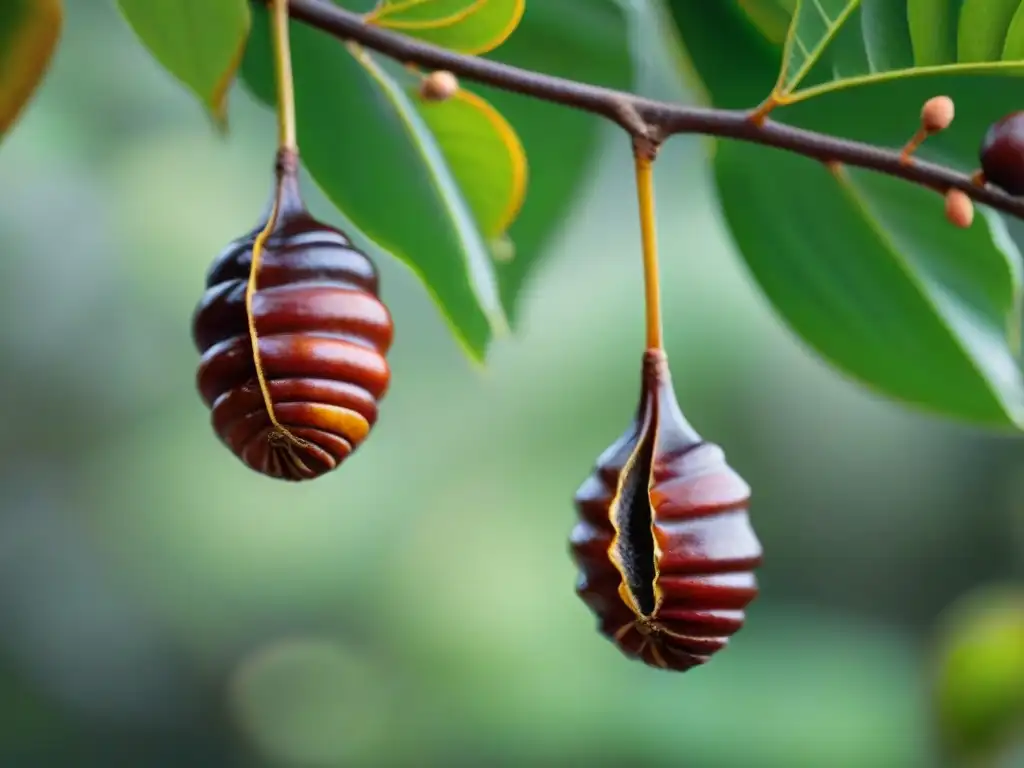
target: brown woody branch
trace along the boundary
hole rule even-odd
[[[628,93],[526,70],[479,57],[459,54],[365,22],[360,15],[340,8],[328,0],[288,0],[292,17],[343,40],[350,40],[404,64],[415,64],[432,70],[447,70],[462,78],[603,116],[621,126],[633,136],[659,140],[675,134],[691,133],[734,139],[786,150],[830,164],[838,163],[873,170],[945,193],[950,187],[962,190],[975,201],[1024,219],[1024,199],[1013,197],[999,189],[977,184],[971,176],[917,158],[908,164],[897,151],[766,120],[759,124],[751,118],[752,112],[687,106],[648,99]]]

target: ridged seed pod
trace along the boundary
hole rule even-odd
[[[271,477],[293,481],[313,479],[335,468],[364,441],[378,416],[378,403],[388,388],[390,373],[385,357],[394,336],[390,313],[378,297],[377,267],[341,231],[315,220],[304,208],[297,181],[297,158],[282,151],[278,161],[278,192],[265,221],[276,214],[275,222],[261,250],[251,304],[259,360],[268,396],[261,390],[246,304],[254,245],[265,224],[230,244],[210,266],[204,294],[193,316],[193,339],[201,355],[196,381],[203,401],[212,409],[211,420],[217,436],[251,469]]]
[[[747,516],[750,488],[726,463],[721,448],[703,440],[687,422],[676,401],[665,354],[650,350],[644,357],[641,398],[635,422],[626,433],[599,457],[595,471],[576,492],[575,503],[580,518],[571,535],[571,553],[581,572],[576,591],[597,617],[599,631],[615,643],[626,656],[655,667],[684,671],[708,661],[745,622],[744,609],[759,593],[753,570],[761,564],[762,549]]]

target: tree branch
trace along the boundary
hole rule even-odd
[[[970,176],[936,164],[914,159],[909,164],[902,160],[900,152],[765,120],[760,126],[751,119],[751,112],[697,107],[647,99],[628,93],[526,70],[479,57],[459,54],[365,22],[360,15],[343,9],[326,0],[289,0],[291,17],[341,39],[350,40],[404,64],[414,64],[434,70],[448,70],[461,78],[596,114],[615,122],[634,137],[668,136],[689,133],[740,140],[797,153],[825,163],[837,163],[878,171],[943,193],[951,188],[959,188],[976,202],[1024,219],[1024,199],[1016,198],[995,187],[977,185]]]

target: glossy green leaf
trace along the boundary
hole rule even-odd
[[[1021,425],[1024,396],[1019,369],[1018,341],[1021,294],[1020,257],[996,217],[980,216],[969,231],[956,230],[944,221],[941,197],[904,182],[851,170],[843,183],[817,162],[754,145],[721,142],[715,151],[716,180],[730,229],[755,278],[781,316],[815,350],[847,374],[888,395],[948,415],[992,425]],[[958,116],[954,128],[986,119],[994,107],[984,105],[994,92],[1003,101],[1015,90],[1010,79],[943,77],[883,81],[838,91],[778,111],[774,117],[835,134],[849,134],[884,145],[899,146],[916,123],[924,94],[939,81],[943,93],[957,83]],[[698,0],[670,0],[670,7],[695,69],[703,76],[714,103],[754,96],[752,83],[763,83],[782,53],[743,18],[720,5],[715,11]],[[933,142],[944,156],[970,157],[982,131],[962,133],[951,129]],[[714,30],[731,38],[733,70],[723,76],[713,45],[706,40]],[[960,95],[980,113],[969,115],[960,106]]]
[[[326,195],[364,235],[408,265],[427,286],[462,345],[475,359],[482,359],[496,330],[505,328],[493,267],[485,244],[436,143],[407,94],[368,54],[362,63],[334,38],[296,22],[291,27],[299,147],[304,164]],[[256,21],[242,67],[242,78],[254,94],[270,106],[275,101],[266,10],[255,8]]]
[[[960,12],[958,26],[958,61],[963,62],[982,62],[999,60],[1002,56],[1010,24],[1020,4],[1019,0],[964,0]]]
[[[778,110],[772,117],[787,123],[884,146],[897,147],[904,143],[919,123],[921,106],[926,99],[941,94],[950,96],[956,104],[956,117],[950,128],[929,138],[916,154],[922,158],[950,165],[967,174],[978,168],[980,143],[989,126],[1010,112],[1021,108],[1021,78],[1006,71],[972,72],[957,68],[952,71],[944,67],[931,73],[868,81],[843,89],[823,92],[815,98]]]
[[[799,100],[775,111],[772,116],[777,121],[883,146],[898,147],[904,143],[918,124],[921,106],[927,98],[947,93],[956,102],[956,118],[951,128],[930,138],[916,154],[923,158],[952,165],[965,173],[977,169],[980,142],[990,124],[1021,107],[1021,70],[1012,64],[996,63],[981,66],[948,65],[911,72],[896,72],[844,81],[846,87],[838,88],[827,82],[814,99]],[[761,101],[781,57],[781,47],[774,46],[738,13],[729,11],[728,4],[707,5],[700,0],[667,0],[692,64],[717,107],[746,108]],[[826,54],[836,68],[868,61],[863,36],[856,25],[842,28]],[[726,35],[732,41],[728,60],[721,59],[714,35]],[[930,8],[958,10],[960,0],[927,0]],[[947,48],[955,53],[955,27]],[[910,0],[907,8],[920,7],[925,0]],[[911,38],[916,23],[911,17]]]
[[[859,9],[859,21],[867,55],[867,63],[871,71],[888,71],[913,67],[915,63],[908,18],[908,10],[905,3],[888,0],[862,0]]]
[[[785,0],[736,0],[738,5],[752,22],[767,39],[776,44],[783,44],[789,31],[795,5],[795,0],[788,0],[789,8]]]
[[[252,20],[248,0],[117,0],[120,10],[140,40],[168,71],[197,95],[221,126],[226,122],[228,92],[233,82],[244,51]]]
[[[352,12],[366,15],[373,12],[378,6],[382,4],[380,0],[335,0],[335,4],[343,7]]]
[[[1024,60],[1024,4],[1020,4],[1013,16],[1007,29],[1002,54],[1003,60]]]
[[[496,265],[502,301],[510,320],[515,324],[520,313],[524,291],[543,259],[550,255],[547,247],[581,196],[581,186],[593,169],[605,123],[592,115],[521,95],[483,86],[474,86],[473,90],[485,98],[510,122],[523,143],[530,166],[529,190],[523,207],[508,233],[514,245],[514,257]],[[513,36],[487,58],[547,73],[615,88],[630,88],[634,79],[625,15],[617,0],[533,0],[527,4],[523,20]]]
[[[969,230],[956,230],[945,222],[940,198],[932,193],[890,178],[852,170],[835,175],[816,161],[747,144],[723,143],[715,157],[716,179],[726,221],[755,279],[785,321],[820,354],[849,375],[893,397],[923,408],[989,425],[1024,424],[1024,385],[1016,361],[1020,279],[987,230],[1002,223],[982,220]]]
[[[785,45],[785,51],[776,91],[778,96],[786,96],[793,92],[812,69],[835,35],[858,5],[861,0],[799,0]]]
[[[854,12],[856,19],[845,25],[840,29],[830,47],[829,52],[829,59],[831,63],[831,78],[839,80],[851,77],[856,77],[859,73],[871,69],[871,56],[862,23],[862,18],[859,9]],[[877,57],[880,47],[883,57],[887,51],[875,42],[875,53]]]
[[[0,6],[0,138],[4,135],[18,118],[42,81],[58,43],[62,28],[63,14],[60,0],[5,0]]]
[[[730,109],[748,109],[760,103],[776,84],[782,61],[782,46],[772,44],[736,2],[709,3],[704,0],[665,0],[667,22],[673,23],[679,38],[684,65],[688,65],[691,84],[715,107]],[[722,57],[722,38],[730,41],[730,56]]]
[[[974,75],[1018,75],[1024,73],[1024,15],[1017,0],[861,0],[860,5],[850,13],[819,57],[823,61],[838,57],[843,63],[834,62],[832,77],[811,78],[788,101],[805,100],[838,90],[872,85],[899,78]],[[858,69],[850,68],[850,37],[858,37],[867,54]]]
[[[956,60],[959,11],[963,0],[907,0],[907,16],[914,58],[918,66],[934,66]]]
[[[527,158],[516,133],[500,113],[486,101],[462,87],[452,98],[442,102],[432,102],[419,99],[415,87],[410,89],[410,95],[434,137],[482,233],[491,240],[505,233],[521,209],[526,192],[527,176]]]
[[[378,22],[392,18],[400,23],[410,22],[414,24],[425,21],[429,23],[460,16],[465,14],[481,1],[479,0],[379,0],[374,9],[366,15],[366,20]]]
[[[972,759],[984,761],[978,764],[995,764],[992,759],[1024,734],[1024,591],[1019,587],[987,587],[962,598],[946,615],[939,633],[934,687],[935,705],[942,737],[952,756],[959,760]]]
[[[382,5],[366,17],[373,24],[399,31],[406,35],[462,53],[479,55],[497,48],[513,33],[523,17],[526,0],[399,0]]]

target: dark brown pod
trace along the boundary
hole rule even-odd
[[[377,420],[379,402],[388,388],[390,373],[385,357],[394,337],[390,313],[378,297],[378,272],[373,262],[340,231],[316,220],[306,211],[298,188],[296,156],[283,152],[279,155],[276,221],[261,250],[251,307],[257,341],[258,355],[269,397],[264,396],[257,373],[246,301],[255,241],[274,211],[273,204],[262,225],[229,245],[216,259],[208,271],[205,293],[193,314],[193,339],[202,356],[197,371],[197,387],[211,414],[214,431],[239,459],[259,473],[290,481],[313,479],[335,468],[362,443]]]
[[[753,570],[761,564],[762,549],[747,516],[750,489],[743,479],[726,464],[721,448],[703,440],[685,419],[675,399],[666,358],[661,351],[648,351],[644,357],[641,400],[633,426],[598,459],[595,471],[576,492],[575,503],[580,518],[571,535],[571,553],[581,572],[576,591],[597,617],[600,632],[615,643],[625,655],[655,667],[684,671],[708,661],[744,624],[746,607],[759,593]]]
[[[980,164],[985,181],[999,187],[1011,195],[1024,197],[1024,110],[1012,113],[993,124],[985,134],[980,150]]]

